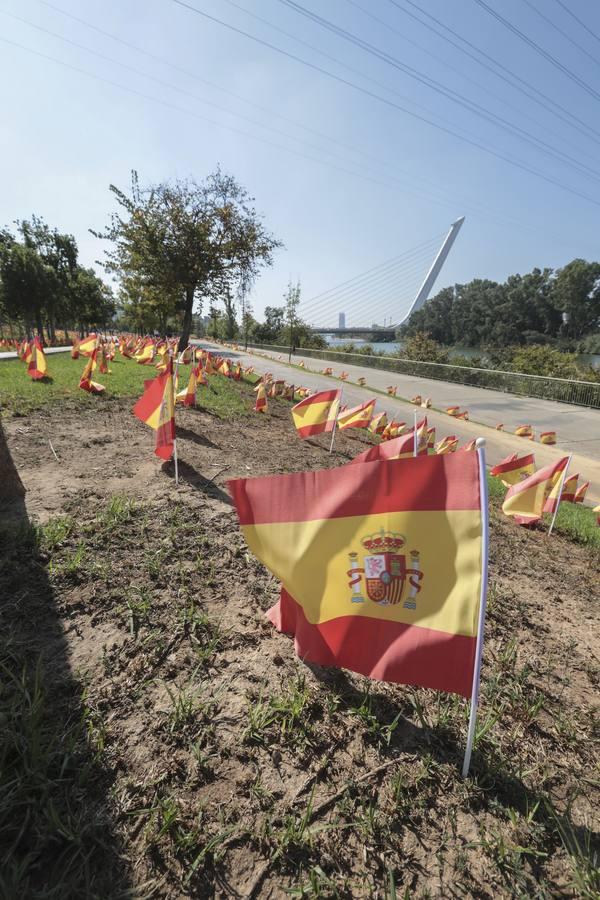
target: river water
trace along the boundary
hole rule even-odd
[[[485,362],[485,353],[475,348],[463,347],[456,346],[448,349],[450,359],[454,356],[463,356],[471,359],[481,356]],[[395,354],[403,345],[402,342],[383,342],[372,344],[373,348],[380,352],[384,352],[391,355]],[[600,354],[580,354],[576,360],[582,365],[587,365],[591,366],[595,369],[600,369]],[[330,335],[323,335],[333,350],[337,346],[350,342],[350,340]],[[369,343],[362,338],[350,339],[355,345],[359,346]]]

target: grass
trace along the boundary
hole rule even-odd
[[[71,359],[70,353],[51,354],[47,357],[49,379],[44,381],[33,381],[27,374],[25,364],[18,359],[0,360],[0,394],[3,415],[23,416],[49,405],[67,401],[83,405],[105,404],[115,398],[138,398],[144,390],[144,380],[155,377],[156,371],[155,367],[138,365],[135,361],[117,356],[109,366],[111,374],[101,375],[96,372],[93,378],[107,388],[103,394],[91,395],[79,388],[79,382],[86,360],[81,358],[77,360]],[[198,387],[197,404],[222,419],[251,414],[251,405],[236,383],[221,376],[210,376],[208,387]],[[181,380],[186,382],[189,375],[189,366],[183,366]]]
[[[575,542],[587,546],[595,552],[600,553],[600,528],[597,523],[595,514],[591,508],[578,504],[561,502],[553,530]],[[500,507],[507,489],[503,486],[499,479],[488,475],[488,491],[492,505]],[[546,532],[552,520],[550,515],[544,515],[542,527]]]

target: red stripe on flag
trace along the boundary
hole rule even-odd
[[[280,601],[266,614],[276,628],[294,636],[296,653],[302,659],[319,665],[342,667],[377,680],[416,685],[454,693],[467,697],[471,697],[476,638],[443,632],[419,626],[380,620],[364,616],[344,616],[315,625],[308,622],[300,605],[282,588]]]
[[[323,422],[295,428],[299,437],[304,438],[324,433],[332,432],[335,420],[331,419]]]
[[[396,511],[479,509],[478,454],[426,456],[401,460],[379,461],[330,469],[228,481],[228,486],[237,509],[241,526],[247,525],[338,518]]]

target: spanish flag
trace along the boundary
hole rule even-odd
[[[381,434],[381,441],[388,441],[394,439],[403,433],[406,423],[393,420],[386,425]]]
[[[109,370],[105,350],[103,345],[100,345],[97,351],[97,363],[100,374],[109,374]]]
[[[583,503],[586,494],[590,484],[590,482],[586,481],[579,486],[575,492],[573,502],[576,503]]]
[[[145,391],[133,408],[134,415],[156,431],[156,441],[155,454],[166,461],[170,459],[174,449],[175,433],[173,361],[169,358],[167,370],[154,378],[145,381]]]
[[[153,363],[155,355],[155,342],[150,340],[143,346],[139,352],[135,354],[136,362],[141,365],[150,365]]]
[[[563,473],[560,471],[553,476],[551,488],[546,498],[543,511],[547,513],[553,514],[556,510],[560,502],[575,502],[575,498],[578,478],[578,474],[573,475],[563,480]]]
[[[30,377],[34,380],[40,380],[47,377],[47,365],[46,358],[44,354],[40,338],[36,335],[31,346],[31,357],[29,361],[27,372]]]
[[[477,449],[477,443],[476,439],[473,439],[466,444],[459,448],[459,452],[465,451],[469,452]]]
[[[340,430],[351,428],[367,428],[372,418],[374,408],[376,403],[376,399],[373,399],[350,409],[346,410],[338,415],[337,426]]]
[[[406,434],[375,445],[354,458],[349,464],[385,460],[406,459],[414,456],[414,447],[415,441],[414,428]],[[417,427],[417,441],[418,455],[427,455],[427,422],[425,418]]]
[[[533,440],[533,430],[531,424],[527,424],[518,426],[515,430],[515,435],[527,438]]]
[[[387,416],[385,412],[383,412],[372,418],[368,426],[368,431],[373,434],[381,434],[385,429],[387,425]]]
[[[256,386],[253,390],[257,393],[254,409],[257,412],[264,413],[267,409],[267,395],[265,385],[261,380]]]
[[[389,386],[386,388],[388,395],[393,396],[395,397],[397,393],[397,386]]]
[[[295,397],[295,386],[292,384],[287,384],[287,382],[284,386],[283,399],[286,400],[294,401]]]
[[[72,341],[71,356],[72,359],[79,359],[79,344],[78,340],[75,336]]]
[[[456,451],[458,444],[458,437],[451,435],[442,439],[435,447],[436,454],[441,455],[452,453]]]
[[[285,382],[284,380],[276,380],[271,383],[269,395],[271,398],[275,398],[284,394]]]
[[[429,427],[427,430],[427,446],[428,450],[435,450],[436,427]]]
[[[405,461],[380,461],[325,470],[232,481],[228,484],[248,547],[282,584],[282,599],[267,613],[274,626],[293,635],[298,656],[312,663],[346,668],[374,679],[416,685],[471,696],[482,579],[482,559],[486,511],[481,511],[479,453],[462,456],[426,457]]]
[[[92,380],[91,377],[93,372],[97,366],[97,348],[95,348],[87,362],[80,379],[79,387],[84,390],[90,393],[100,393],[106,390],[104,386]]]
[[[186,388],[176,394],[175,402],[183,403],[184,406],[189,407],[194,407],[196,403],[196,392],[198,372],[196,368],[192,367]]]
[[[516,484],[532,475],[535,471],[535,460],[533,454],[529,454],[519,458],[518,453],[513,453],[504,459],[490,470],[490,475],[498,477],[505,486]]]
[[[348,379],[348,377],[349,377],[347,372],[343,371],[342,373],[341,371],[339,378],[344,381]]]
[[[78,343],[79,355],[90,357],[97,345],[98,337],[96,333],[93,333],[88,335]]]
[[[568,463],[569,457],[564,457],[555,463],[551,463],[523,480],[513,484],[508,489],[502,507],[503,512],[507,515],[513,517],[518,524],[528,525],[540,520],[543,513],[545,502],[555,483],[555,476],[563,471]]]
[[[556,444],[556,431],[550,431],[546,432],[540,432],[540,443],[552,445]]]
[[[341,391],[335,390],[323,391],[305,398],[293,406],[291,410],[294,424],[300,437],[305,438],[325,432],[331,432],[334,427],[339,408]]]

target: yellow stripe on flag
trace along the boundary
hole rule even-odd
[[[352,615],[365,615],[382,620],[418,625],[451,634],[476,636],[478,608],[464,604],[464,596],[479,596],[481,577],[481,515],[479,510],[448,510],[387,513],[296,522],[242,525],[244,536],[251,550],[282,582],[285,588],[303,608],[309,622],[316,624],[347,615],[352,601],[352,589],[348,586],[351,563],[348,552],[366,553],[360,542],[367,536],[382,530],[407,534],[407,560],[411,551],[419,551],[419,568],[428,573],[419,595],[418,611],[408,608],[401,602],[383,606],[376,603],[355,604]]]

